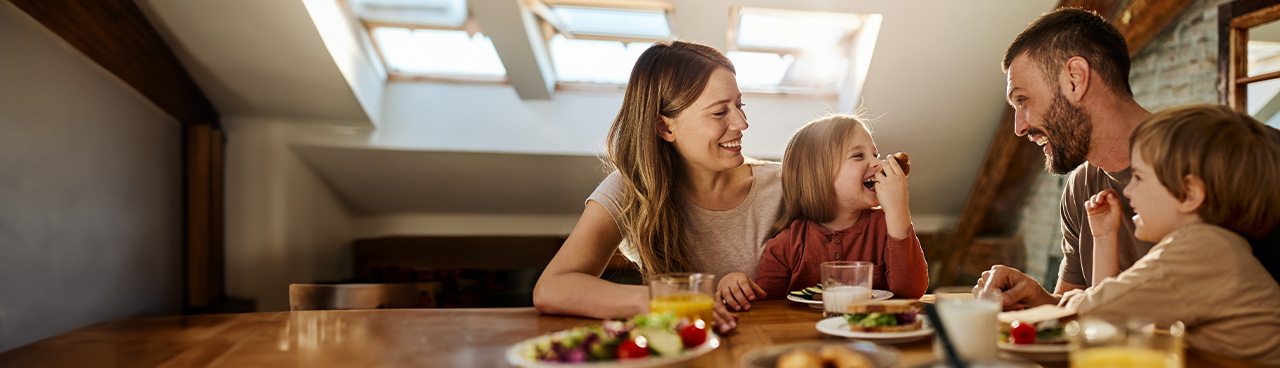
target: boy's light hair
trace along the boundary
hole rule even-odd
[[[1193,105],[1163,110],[1153,115],[1138,126],[1130,137],[1131,155],[1139,155],[1152,166],[1156,178],[1178,200],[1186,199],[1187,194],[1183,179],[1190,175],[1200,178],[1205,184],[1205,199],[1197,211],[1203,221],[1229,229],[1253,240],[1265,238],[1280,220],[1280,147],[1277,143],[1276,131],[1245,114],[1236,112],[1225,106],[1213,105]]]
[[[783,204],[782,215],[771,229],[771,235],[776,235],[786,228],[793,220],[800,218],[820,223],[832,221],[836,215],[834,183],[845,152],[856,131],[860,128],[870,135],[870,130],[865,118],[859,115],[841,114],[831,114],[819,118],[806,124],[795,133],[785,150],[781,172],[781,180],[783,188]]]

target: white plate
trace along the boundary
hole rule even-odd
[[[643,368],[678,367],[691,365],[694,359],[716,349],[720,344],[719,336],[713,332],[708,331],[708,340],[701,345],[678,356],[672,357],[653,357],[642,359],[619,361],[606,361],[579,363],[563,363],[545,362],[525,357],[523,353],[541,341],[550,339],[550,333],[521,341],[508,348],[505,354],[508,362],[516,367],[537,368],[560,368],[577,367],[600,368]]]
[[[925,320],[920,330],[900,332],[868,332],[852,331],[849,327],[844,317],[832,317],[821,320],[816,324],[816,328],[821,332],[828,335],[880,342],[885,343],[895,343],[912,341],[932,335],[933,331],[929,322]]]
[[[1001,350],[1008,353],[1038,362],[1060,362],[1067,361],[1067,354],[1069,350],[1068,344],[1025,344],[1021,345],[1015,344],[1009,344],[1002,342],[998,342],[997,346]]]
[[[821,300],[812,300],[799,297],[794,295],[788,294],[787,299],[791,301],[800,303],[807,304],[814,308],[822,308],[823,306]],[[895,294],[893,292],[886,290],[872,290],[872,296],[873,300],[884,300],[892,298]]]

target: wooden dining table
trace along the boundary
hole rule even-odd
[[[136,318],[98,323],[0,353],[0,367],[452,367],[510,367],[504,352],[515,343],[549,332],[601,322],[593,319],[541,314],[532,308],[490,308],[486,309],[399,309],[273,312]],[[823,335],[814,327],[822,318],[821,310],[779,299],[754,303],[749,311],[741,312],[737,330],[721,337],[720,347],[692,361],[694,367],[739,367],[744,354],[759,349],[782,344],[811,341],[846,342],[850,340]],[[934,361],[931,338],[890,345],[898,353],[898,367],[926,366]],[[1187,367],[1250,366],[1247,362],[1188,348]],[[1046,367],[1066,367],[1066,363],[1039,363]]]

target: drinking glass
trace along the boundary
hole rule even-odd
[[[830,317],[843,316],[848,313],[848,305],[852,303],[870,300],[872,296],[872,276],[873,264],[869,262],[855,261],[830,261],[821,264],[821,275],[823,282],[823,290],[822,295],[824,310],[824,317]]]
[[[1161,323],[1149,318],[1141,317],[1103,316],[1089,316],[1068,323],[1064,329],[1070,345],[1069,361],[1071,367],[1164,368],[1184,368],[1183,342],[1186,326],[1179,321]]]
[[[714,322],[713,297],[716,288],[715,275],[700,273],[674,273],[655,276],[649,281],[650,295],[650,311],[656,313],[672,312],[678,317],[683,317],[693,321],[700,318],[709,325]]]
[[[966,287],[943,287],[935,290],[936,306],[939,316],[955,350],[961,360],[969,362],[989,362],[997,359],[997,341],[999,337],[999,326],[996,315],[1001,311],[1001,292],[995,288],[985,288],[977,289]],[[935,333],[934,342],[934,351],[937,358],[945,361],[945,350]]]

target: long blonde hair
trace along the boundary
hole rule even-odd
[[[646,276],[664,273],[694,271],[696,266],[690,254],[690,241],[684,225],[683,204],[677,195],[675,178],[679,156],[671,143],[661,139],[658,135],[662,117],[674,118],[691,105],[702,94],[713,71],[721,67],[737,74],[730,60],[718,50],[702,44],[678,41],[662,41],[648,48],[638,59],[632,71],[620,110],[610,129],[606,154],[610,164],[621,176],[624,188],[618,223],[625,240],[637,250],[641,270]]]
[[[789,142],[785,150],[781,172],[781,181],[783,189],[783,205],[782,214],[770,230],[770,235],[775,236],[796,219],[804,219],[820,223],[832,221],[836,215],[836,198],[834,184],[845,151],[858,127],[870,134],[870,128],[863,119],[856,115],[832,114],[812,121],[798,130]]]

